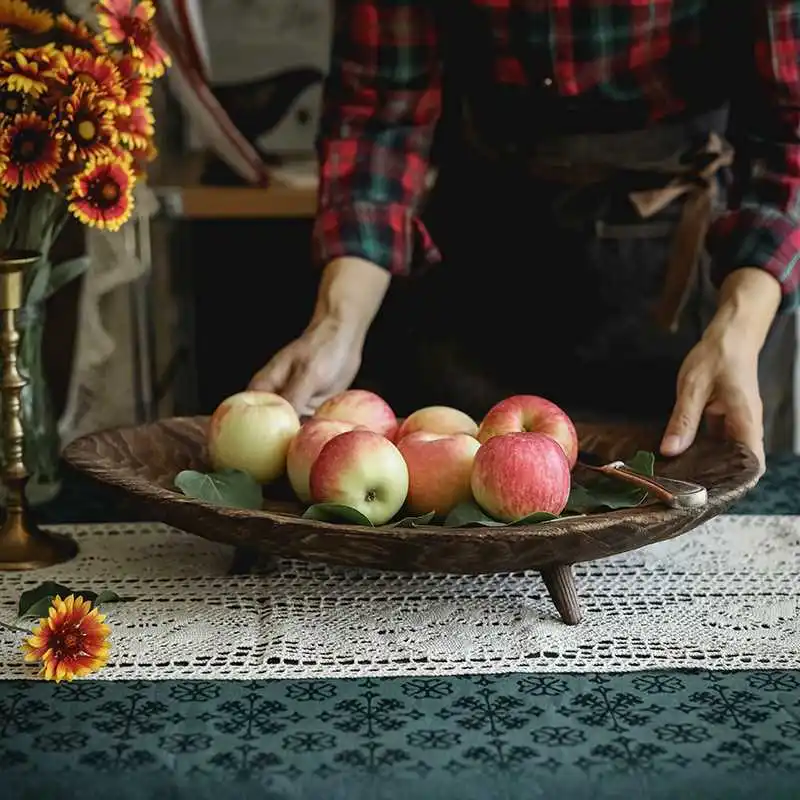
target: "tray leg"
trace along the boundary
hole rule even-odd
[[[230,575],[243,575],[248,574],[252,571],[259,559],[259,552],[257,548],[237,547],[234,551],[233,558],[228,573]]]
[[[581,620],[582,615],[571,565],[556,565],[541,570],[541,574],[549,595],[555,606],[563,622],[568,625],[577,625]]]

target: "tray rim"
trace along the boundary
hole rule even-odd
[[[702,520],[709,506],[696,509],[674,509],[652,503],[633,508],[613,510],[525,526],[469,527],[455,528],[436,525],[423,525],[411,527],[355,525],[304,519],[299,516],[276,511],[240,509],[219,506],[189,497],[138,477],[130,478],[105,474],[101,477],[88,456],[89,444],[96,439],[112,434],[123,436],[135,430],[148,427],[185,426],[203,427],[208,421],[208,415],[170,417],[139,425],[113,426],[88,433],[71,441],[63,451],[63,459],[75,469],[95,480],[124,491],[151,506],[192,507],[225,519],[270,522],[276,527],[289,525],[319,532],[328,531],[368,539],[379,537],[410,539],[425,539],[434,536],[440,541],[462,541],[466,538],[472,541],[509,543],[533,539],[551,539],[571,534],[585,534],[580,521],[592,520],[592,534],[599,535],[616,525],[622,515],[627,526],[645,521],[654,522],[654,512],[662,524],[674,520],[679,528],[688,521]],[[709,501],[716,499],[723,503],[733,502],[757,484],[760,470],[757,458],[744,444],[728,441],[723,442],[701,435],[697,438],[701,444],[712,443],[728,450],[727,457],[736,456],[744,461],[739,480],[732,486],[708,486]],[[608,423],[613,426],[635,430],[647,430],[649,426],[623,423]]]

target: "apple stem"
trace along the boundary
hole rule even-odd
[[[555,606],[563,622],[568,625],[577,625],[581,620],[582,614],[573,573],[572,565],[556,565],[541,569],[541,574],[549,595]]]

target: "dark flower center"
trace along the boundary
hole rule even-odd
[[[87,194],[89,199],[94,206],[103,209],[108,209],[116,205],[120,198],[121,194],[121,190],[118,184],[111,178],[107,176],[103,176],[95,179],[92,183]]]
[[[14,115],[22,111],[25,104],[25,98],[23,94],[16,92],[8,92],[0,95],[0,111],[5,114]]]
[[[66,656],[75,655],[81,652],[83,643],[84,635],[80,630],[75,627],[70,627],[55,636],[51,647],[58,658],[62,658]]]
[[[134,17],[124,17],[120,22],[121,27],[127,38],[129,38],[144,50],[149,46],[152,38],[152,31],[149,25],[145,22]]]
[[[14,138],[12,146],[12,161],[19,163],[31,163],[37,161],[45,151],[47,143],[47,134],[41,131],[29,129],[22,129]]]

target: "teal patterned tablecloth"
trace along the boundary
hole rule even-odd
[[[450,800],[507,800],[562,797],[566,800],[613,798],[725,800],[800,800],[800,671],[720,673],[675,671],[623,674],[469,676],[445,678],[230,682],[216,681],[111,682],[85,681],[61,686],[35,681],[0,681],[0,798],[42,800],[201,798],[258,798],[262,800]],[[761,484],[735,511],[746,514],[800,514],[800,459],[775,460]],[[84,522],[132,519],[129,508],[73,479],[57,506],[41,511],[42,522]]]

